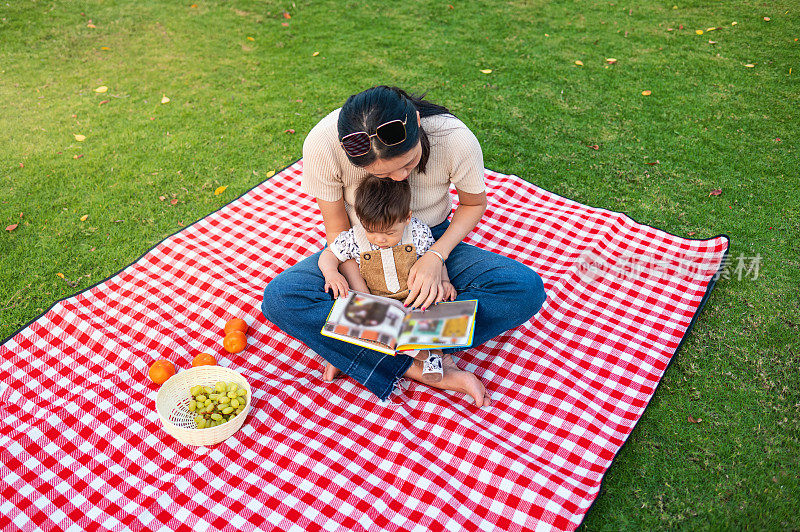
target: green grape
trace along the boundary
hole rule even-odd
[[[220,414],[216,413],[212,413],[211,416],[212,419],[214,420],[218,420],[222,419],[222,416]]]
[[[241,397],[247,395],[247,390],[243,388],[242,388],[237,391],[237,395]]]
[[[214,407],[214,405],[212,404],[210,404],[205,407],[205,412],[209,412],[209,413],[213,411]]]
[[[230,402],[231,400],[231,398],[224,396],[225,397],[221,397],[218,402],[221,404],[226,404]]]
[[[228,385],[227,390],[229,392],[236,392],[238,389],[238,384],[234,382],[230,382]]]
[[[207,406],[212,404],[212,400],[210,399],[206,399],[204,402],[205,405]]]
[[[222,381],[220,381],[216,383],[215,387],[216,391],[220,393],[224,393],[228,390],[226,390],[226,384]]]
[[[237,399],[232,399],[230,403],[231,406],[235,408],[238,408],[240,405],[241,404],[239,400]]]
[[[196,400],[199,402],[204,402],[207,398],[206,396],[201,394],[201,395],[196,396]]]
[[[213,391],[213,389],[207,386],[203,386],[203,389],[206,395],[208,395],[212,393]]]
[[[197,423],[198,430],[199,429],[204,429],[206,426],[206,420],[203,418],[201,418]]]
[[[202,391],[202,386],[197,385],[197,386],[192,387],[190,390],[190,394],[194,396],[195,396],[201,393]]]
[[[229,414],[235,410],[234,407],[232,407],[228,406],[230,407],[225,407],[222,411],[223,414]]]

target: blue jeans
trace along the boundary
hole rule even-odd
[[[318,266],[319,251],[276,276],[265,288],[262,310],[265,317],[287,334],[301,341],[341,371],[366,387],[382,400],[388,399],[398,378],[402,377],[413,361],[411,357],[387,355],[324,336],[320,332],[333,304],[333,296],[323,291],[324,278]],[[511,259],[462,242],[451,251],[446,263],[448,274],[460,300],[477,299],[478,303],[473,346],[477,346],[496,336],[525,323],[540,310],[546,298],[542,280],[536,272],[522,264]],[[448,220],[431,228],[435,239],[439,239],[449,225]],[[454,352],[462,349],[452,348],[443,351]]]

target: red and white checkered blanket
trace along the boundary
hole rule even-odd
[[[525,263],[542,275],[549,298],[534,321],[456,357],[461,367],[477,373],[491,391],[493,406],[479,410],[462,396],[403,380],[398,393],[384,404],[352,379],[323,382],[320,357],[264,320],[260,310],[263,288],[275,275],[322,246],[322,222],[314,201],[300,192],[301,160],[226,206],[167,239],[113,277],[57,304],[0,346],[0,478],[0,523],[3,529],[161,530],[194,529],[401,530],[576,529],[599,492],[602,477],[639,419],[711,287],[729,243],[724,235],[708,240],[686,240],[638,223],[622,214],[581,205],[511,176],[486,171],[490,208],[468,241]],[[222,364],[242,372],[253,386],[253,410],[241,431],[215,447],[185,447],[163,431],[155,410],[157,387],[146,378],[152,360],[164,356],[183,369],[201,351],[216,353]],[[249,346],[236,356],[221,350],[221,325],[237,315],[250,323]]]

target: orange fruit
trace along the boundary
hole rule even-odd
[[[208,353],[200,353],[193,359],[192,363],[192,367],[195,367],[207,365],[217,365],[217,361],[215,357]]]
[[[149,378],[156,384],[160,385],[167,381],[172,376],[176,374],[176,369],[173,363],[165,359],[158,359],[150,367],[148,373]]]
[[[229,333],[224,337],[223,344],[224,349],[230,353],[237,353],[245,349],[247,344],[247,338],[244,332],[238,331],[234,331]]]
[[[224,331],[226,335],[234,331],[240,331],[245,334],[247,333],[248,329],[248,325],[243,319],[239,318],[235,318],[228,321],[224,327]]]

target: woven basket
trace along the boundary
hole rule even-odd
[[[253,400],[251,389],[245,378],[239,372],[219,366],[199,366],[181,372],[171,377],[161,386],[156,399],[156,409],[165,431],[185,445],[208,446],[222,442],[240,429],[249,413]],[[190,389],[197,385],[208,386],[213,388],[218,381],[234,382],[247,391],[247,402],[244,410],[228,422],[213,428],[198,429],[194,420],[196,414],[189,411]]]

